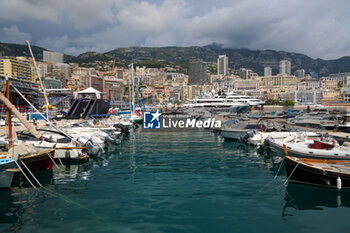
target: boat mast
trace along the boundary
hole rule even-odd
[[[10,108],[7,107],[7,118],[8,122],[9,138],[9,148],[12,148],[13,146],[13,142],[12,129],[12,125],[11,112]],[[6,77],[6,97],[10,102],[10,95],[9,84],[10,80],[9,82],[7,75]]]
[[[128,82],[128,92],[129,102],[130,114],[131,112],[131,74],[130,70],[131,66],[129,64],[129,70],[128,79],[129,77]]]
[[[29,41],[29,40],[24,41],[27,43],[31,56],[33,60],[35,70],[40,82],[41,87],[43,91],[43,93],[46,105],[46,116],[48,120],[49,118],[49,112],[48,108],[49,104],[48,99],[46,94],[46,90],[44,85],[39,74],[36,62],[33,54],[32,51]]]
[[[131,72],[132,76],[131,74],[132,80],[132,93],[131,91],[132,95],[132,108],[131,110],[133,115],[134,109],[134,73],[133,62],[131,65],[131,70],[132,68]]]

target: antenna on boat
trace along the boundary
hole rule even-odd
[[[35,70],[40,82],[41,87],[43,91],[43,93],[46,105],[46,109],[47,119],[49,119],[49,115],[48,115],[49,113],[48,108],[49,104],[48,99],[46,94],[46,90],[44,85],[39,74],[38,69],[33,53],[30,45],[29,40],[25,40],[26,44],[27,43],[31,56],[32,57]]]

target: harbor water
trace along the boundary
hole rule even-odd
[[[236,142],[226,141],[219,135],[208,130],[192,129],[175,129],[145,130],[140,128],[119,145],[109,148],[105,155],[86,164],[65,166],[64,169],[54,167],[53,171],[47,171],[36,173],[44,188],[40,192],[33,189],[21,177],[17,178],[18,185],[8,190],[0,190],[0,232],[7,232],[136,232],[274,232],[330,232],[335,229],[339,232],[348,232],[350,224],[347,219],[350,214],[350,192],[299,185],[283,185],[286,180],[284,165],[278,173],[282,158],[271,154],[259,154],[255,148]]]

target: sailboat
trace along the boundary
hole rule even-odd
[[[12,128],[12,121],[11,112],[13,112],[21,122],[28,130],[33,136],[39,139],[43,140],[44,138],[35,128],[34,126],[29,123],[9,100],[9,80],[6,80],[7,98],[0,92],[0,100],[7,106],[8,110],[8,118],[9,138],[9,142],[7,156],[15,156],[19,155],[18,160],[20,165],[28,168],[29,169],[51,169],[53,164],[53,160],[55,149],[43,150],[38,150],[32,145],[26,143],[16,146],[13,145]]]
[[[14,173],[14,172],[10,170],[16,168],[16,164],[17,156],[6,154],[1,154],[0,157],[0,188],[7,188],[11,187],[11,185]],[[13,145],[12,144],[12,131],[11,112],[9,108],[8,109],[7,113],[8,117],[8,125],[9,135],[11,138],[9,142],[9,146]],[[9,81],[7,78],[6,83],[6,93],[8,100],[9,98]],[[2,95],[1,91],[0,94]]]

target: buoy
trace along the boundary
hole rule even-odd
[[[110,108],[109,111],[110,114],[113,114],[114,112],[112,108]]]
[[[342,187],[342,182],[340,177],[338,177],[337,180],[337,187],[339,191]]]

